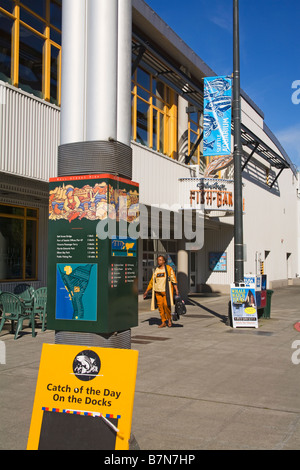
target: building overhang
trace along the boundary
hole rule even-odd
[[[276,176],[270,185],[270,188],[272,188],[277,180],[284,169],[290,169],[291,167],[290,163],[286,161],[283,157],[276,152],[263,141],[243,124],[241,124],[241,137],[242,145],[246,147],[250,150],[250,154],[248,155],[242,167],[242,171],[244,170],[251,159],[255,154],[259,156],[267,162],[270,166],[279,170]]]

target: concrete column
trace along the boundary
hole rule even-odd
[[[117,78],[118,52],[118,0],[89,0],[87,11],[88,24],[87,35],[87,80],[86,137],[86,141],[105,140],[112,139],[117,141]]]
[[[179,292],[182,298],[186,301],[188,297],[189,289],[189,255],[185,248],[185,239],[181,240],[178,240],[177,266],[177,277]]]
[[[132,0],[118,0],[118,86],[117,90],[118,94],[117,105],[117,140],[129,146],[130,146],[131,136],[131,52],[132,30]]]
[[[62,71],[61,86],[60,143],[61,145],[69,143],[84,141],[85,102],[85,37],[86,15],[86,0],[63,0],[62,5]]]

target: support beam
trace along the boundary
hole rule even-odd
[[[190,153],[185,159],[185,164],[188,165],[195,151],[199,145],[203,138],[203,130],[201,134],[193,146]]]
[[[139,52],[135,60],[132,65],[132,74],[134,73],[138,66],[146,50],[147,49],[143,46],[139,46]]]
[[[284,169],[284,168],[283,166],[279,172],[270,186],[270,189],[273,187],[276,182],[283,171]]]
[[[256,142],[255,146],[251,153],[248,157],[246,161],[243,166],[241,171],[243,172],[245,168],[255,152],[259,145],[259,144],[260,143]]]

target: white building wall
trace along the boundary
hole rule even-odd
[[[244,186],[243,191],[245,199],[244,232],[244,241],[247,246],[247,260],[245,264],[245,272],[256,273],[256,253],[258,253],[262,261],[265,261],[264,271],[268,276],[268,280],[274,283],[289,278],[296,278],[298,258],[297,235],[297,222],[295,215],[297,212],[297,198],[296,193],[297,185],[297,181],[291,170],[284,170],[273,190],[255,183],[244,178]]]

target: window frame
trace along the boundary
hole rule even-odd
[[[156,78],[149,72],[142,67],[137,67],[132,77],[132,88],[131,92],[132,98],[132,138],[135,142],[139,142],[137,134],[138,122],[137,115],[138,107],[138,103],[144,103],[148,106],[147,119],[147,147],[176,160],[177,154],[177,94],[168,86]],[[150,90],[138,82],[138,71],[148,74],[150,82]],[[163,96],[158,96],[154,87],[158,81],[163,87]],[[156,127],[154,124],[154,115],[156,115]],[[147,101],[145,94],[149,96]],[[140,89],[142,93],[138,93]],[[155,127],[156,133],[153,131]]]
[[[51,39],[51,29],[61,34],[61,31],[55,26],[50,23],[50,6],[51,0],[45,0],[46,6],[46,11],[45,18],[43,18],[25,5],[23,5],[21,0],[12,0],[13,9],[11,13],[2,6],[0,0],[0,12],[14,21],[11,33],[11,39],[12,45],[11,49],[12,53],[11,62],[11,71],[10,82],[13,86],[22,88],[22,85],[19,85],[19,63],[20,41],[20,25],[44,40],[42,65],[43,69],[42,80],[42,90],[40,90],[43,99],[60,106],[61,102],[61,45]],[[58,54],[57,89],[56,97],[51,97],[51,47],[54,47],[59,50]],[[20,19],[22,9],[44,24],[44,32],[42,33],[30,25]]]
[[[0,279],[0,282],[5,282],[34,281],[38,279],[38,243],[39,221],[39,209],[35,207],[24,206],[13,204],[0,203],[0,217],[3,218],[19,220],[23,221],[23,232],[22,261],[22,276],[19,278],[12,278]],[[36,222],[35,237],[35,275],[32,277],[26,277],[26,245],[27,223],[28,220]],[[1,211],[1,206],[10,207],[24,210],[23,215],[19,214],[7,214]],[[36,211],[36,216],[27,215],[27,211],[31,210]]]

